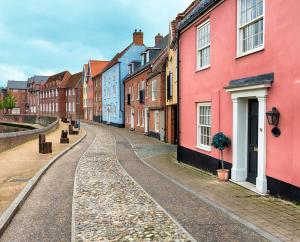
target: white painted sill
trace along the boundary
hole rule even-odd
[[[263,45],[262,47],[257,48],[247,52],[240,54],[239,54],[234,58],[237,59],[250,55],[264,50],[265,49]]]
[[[209,152],[211,152],[211,147],[207,146],[195,146],[196,149],[203,150]]]
[[[199,72],[210,68],[210,65],[206,66],[205,66],[197,69],[196,72]]]

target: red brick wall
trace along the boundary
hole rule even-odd
[[[94,89],[94,116],[102,116],[102,76],[100,75],[93,79]]]
[[[166,107],[166,141],[173,144],[175,143],[176,129],[175,124],[176,126],[176,118],[175,113],[176,115],[176,110],[177,106],[175,105],[171,105]]]
[[[142,87],[142,81],[144,81],[144,90],[146,86],[146,80],[148,73],[148,69],[147,69],[142,72],[136,76],[128,80],[126,80],[125,85],[125,127],[130,129],[131,127],[130,121],[131,109],[134,109],[134,129],[139,132],[144,133],[144,127],[142,127],[143,120],[142,122],[142,120],[145,103],[140,103],[140,100],[136,100],[138,99],[138,82],[140,85],[140,90]],[[130,105],[128,105],[127,100],[127,96],[129,88],[129,87],[133,87],[133,99],[130,103]],[[140,124],[138,127],[138,110],[140,113]],[[132,98],[132,92],[131,94],[131,100]]]
[[[25,106],[27,101],[27,91],[25,90],[10,89],[10,90],[7,91],[10,92],[11,92],[15,99],[16,103],[16,108],[20,108],[20,114],[26,114],[26,110]]]
[[[148,106],[150,110],[149,128],[149,132],[151,132],[158,133],[155,129],[154,119],[155,111],[164,111],[165,109],[165,72],[162,72],[147,81],[148,93],[148,95],[145,100],[146,100],[146,106]],[[156,100],[152,100],[152,84],[155,79],[156,81]],[[160,122],[160,118],[158,119],[159,127],[161,126]],[[165,123],[165,127],[166,129],[166,125]]]

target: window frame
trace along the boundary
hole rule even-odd
[[[209,18],[197,26],[196,31],[196,70],[199,71],[204,70],[210,68],[211,62],[211,25],[210,18]],[[209,37],[209,44],[205,46],[200,48],[199,45],[199,29],[200,29],[204,27],[209,24],[209,30],[210,28]],[[209,48],[209,64],[204,66],[200,66],[200,63],[199,52],[208,48]]]
[[[245,56],[264,50],[265,46],[265,0],[262,0],[263,4],[263,12],[262,16],[259,16],[246,23],[242,25],[241,24],[241,1],[243,0],[237,0],[237,26],[236,24],[237,32],[237,54],[236,58],[239,58]],[[245,52],[242,51],[243,45],[243,37],[242,30],[247,26],[249,26],[254,23],[260,20],[261,18],[263,21],[263,30],[262,35],[263,33],[263,40],[262,45],[256,48],[249,50]]]
[[[137,87],[137,100],[140,100],[140,91],[139,93],[140,89],[140,82],[138,82]]]
[[[151,97],[152,101],[156,101],[157,99],[157,81],[155,78],[153,81],[152,79],[151,86]],[[155,88],[152,86],[154,86],[153,83],[155,83]],[[155,98],[153,94],[155,93]]]
[[[196,129],[196,135],[197,133],[196,140],[196,146],[199,150],[200,149],[210,152],[211,150],[211,145],[209,145],[201,144],[201,126],[204,127],[209,127],[210,129],[210,138],[209,143],[211,143],[212,135],[212,103],[210,102],[198,102],[196,106],[197,110],[196,111],[197,118]],[[206,125],[201,125],[200,122],[199,118],[200,114],[200,107],[210,107],[210,126]]]
[[[160,133],[160,112],[156,110],[155,112],[154,110],[154,130],[156,133]],[[157,117],[157,121],[156,119]]]

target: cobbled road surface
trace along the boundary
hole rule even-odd
[[[79,161],[76,175],[76,179],[74,201],[74,207],[75,231],[76,241],[180,241],[191,241],[191,237],[172,220],[145,192],[121,167],[116,157],[116,143],[114,138],[108,130],[103,128],[98,129],[97,135],[93,143]]]

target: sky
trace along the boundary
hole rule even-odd
[[[154,37],[157,33],[168,34],[169,23],[178,13],[183,11],[193,0],[74,0],[0,0],[0,86],[6,86],[7,80],[20,80],[25,81],[33,75],[51,75],[66,70],[72,73],[81,71],[84,63],[91,59],[110,60],[116,53],[121,51],[132,42],[132,34],[135,29],[141,29],[144,33],[144,41],[147,46],[154,46]]]

